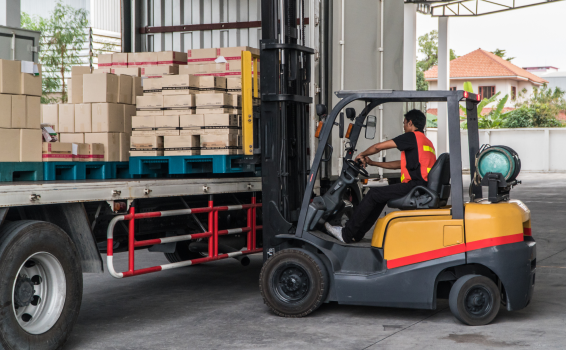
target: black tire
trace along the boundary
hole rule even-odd
[[[197,252],[190,252],[189,247],[190,241],[182,241],[176,243],[176,250],[172,253],[164,253],[165,257],[170,263],[174,263],[189,260],[201,258],[205,257],[207,255],[203,255]]]
[[[260,291],[265,303],[276,314],[283,317],[290,317],[294,318],[307,316],[318,308],[324,301],[328,292],[328,274],[324,264],[316,255],[301,249],[285,249],[274,254],[263,266],[260,275]]]
[[[70,334],[78,316],[82,299],[83,284],[81,262],[74,244],[68,235],[58,226],[46,222],[25,220],[5,224],[0,230],[0,305],[0,344],[3,349],[24,349],[44,350],[61,349]],[[34,267],[32,259],[27,259],[33,255],[37,259],[41,255],[55,257],[59,264],[59,275],[66,281],[63,289],[66,293],[64,303],[60,302],[61,311],[59,316],[41,316],[52,314],[40,312],[37,316],[37,321],[42,317],[48,317],[54,324],[40,334],[33,334],[26,331],[18,322],[15,312],[18,303],[14,292],[17,288],[16,277],[21,269],[28,268],[28,264]],[[48,282],[42,287],[36,287],[43,282],[35,283],[33,294],[37,293],[35,289],[43,288],[47,291],[52,290]]]
[[[492,280],[487,277],[479,275],[467,275],[458,279],[452,287],[449,297],[449,303],[450,309],[454,316],[461,322],[467,325],[474,326],[486,325],[493,321],[499,312],[501,299],[500,298],[500,292],[497,286]]]

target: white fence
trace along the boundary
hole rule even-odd
[[[481,129],[479,132],[480,142],[480,146],[484,144],[497,145],[504,145],[512,148],[518,153],[522,164],[522,171],[541,172],[566,172],[566,128],[519,128],[517,129]],[[469,169],[469,153],[467,141],[467,130],[461,130],[462,157],[463,169]],[[429,128],[426,134],[437,148],[437,128]]]

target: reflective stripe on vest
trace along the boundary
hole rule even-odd
[[[424,181],[428,181],[428,174],[432,168],[436,160],[435,150],[433,145],[431,141],[421,132],[414,132],[416,139],[417,143],[418,155],[421,171],[421,175]],[[411,181],[411,177],[407,168],[405,151],[401,151],[401,183],[407,183]]]

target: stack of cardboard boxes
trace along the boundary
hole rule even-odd
[[[42,92],[41,67],[32,62],[5,60],[0,58],[0,150],[0,162],[42,162],[41,148],[42,134],[40,123],[41,119],[40,98]]]
[[[187,65],[187,54],[173,51],[164,51],[161,52],[125,53],[101,54],[98,57],[98,64],[99,68],[94,70],[94,73],[102,73],[125,74],[147,78],[154,78],[161,77],[165,75],[174,75],[179,74],[179,65]]]
[[[43,105],[43,123],[52,125],[59,134],[59,142],[76,144],[74,152],[78,152],[73,160],[120,161],[128,161],[132,117],[135,113],[135,100],[137,96],[142,94],[141,83],[141,78],[126,74],[117,75],[110,73],[91,74],[89,67],[72,67],[70,83],[70,96],[69,103],[59,104]],[[103,154],[99,154],[101,150],[91,144],[102,144],[104,149]]]

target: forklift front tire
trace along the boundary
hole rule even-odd
[[[500,292],[497,286],[492,280],[487,277],[479,275],[465,275],[457,280],[452,287],[449,297],[449,302],[450,310],[457,319],[466,325],[475,326],[487,325],[497,316],[500,306]]]
[[[307,316],[318,308],[327,296],[329,283],[328,274],[322,261],[314,254],[302,249],[286,249],[276,253],[264,264],[260,276],[260,290],[265,303],[276,314],[283,317],[290,317],[294,318]]]

